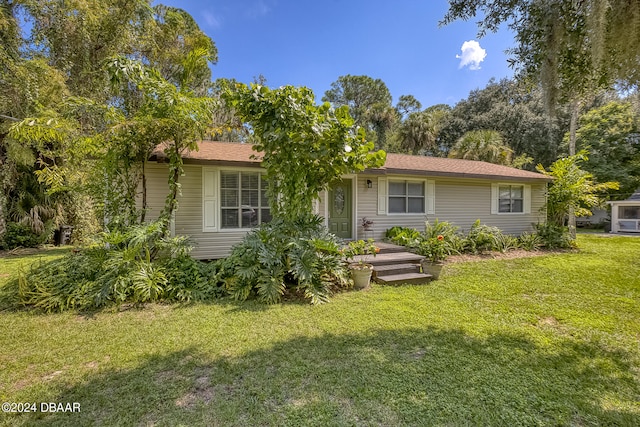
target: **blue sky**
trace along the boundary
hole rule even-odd
[[[248,83],[261,73],[266,77],[268,86],[275,87],[284,85],[307,86],[313,90],[318,100],[338,77],[345,74],[364,75],[382,79],[387,85],[395,103],[400,95],[412,94],[426,107],[440,103],[454,104],[467,96],[471,90],[484,87],[491,78],[512,77],[513,71],[507,67],[505,50],[513,45],[512,33],[504,31],[477,39],[475,22],[457,22],[439,29],[438,24],[448,8],[447,0],[325,0],[321,1],[299,0],[165,0],[159,2],[184,9],[194,17],[203,31],[215,41],[219,52],[219,61],[212,69],[214,78],[225,77]],[[467,53],[462,53],[463,43]]]

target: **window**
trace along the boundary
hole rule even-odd
[[[524,213],[524,185],[499,185],[498,210],[499,213]]]
[[[248,172],[220,171],[220,210],[221,216],[220,225],[222,229],[245,228],[251,228],[256,226],[271,219],[271,215],[266,196],[266,182],[263,178],[262,174],[258,172]]]
[[[389,181],[388,188],[388,209],[389,213],[425,213],[425,183],[422,181]]]
[[[640,219],[640,206],[620,206],[619,209],[618,219]]]

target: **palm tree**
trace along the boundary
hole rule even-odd
[[[449,153],[449,157],[453,158],[484,161],[495,164],[508,165],[512,164],[513,151],[504,141],[502,136],[498,131],[492,130],[476,130],[467,132],[458,140]]]
[[[443,120],[447,113],[441,110],[426,110],[424,111],[411,113],[403,123],[399,126],[398,134],[402,148],[414,154],[418,154],[420,150],[424,150],[433,152],[438,151],[439,147],[437,145],[438,137]]]

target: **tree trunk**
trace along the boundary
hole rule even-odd
[[[573,157],[576,153],[576,143],[577,129],[580,107],[580,101],[576,99],[572,104],[571,109],[571,115],[569,137],[569,155]],[[576,238],[576,223],[575,210],[572,204],[569,208],[568,217],[568,224],[570,236],[574,241]]]

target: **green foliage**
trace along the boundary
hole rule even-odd
[[[196,69],[209,58],[209,52],[204,49],[192,51],[183,61],[183,80],[178,87],[166,79],[155,69],[147,67],[140,61],[136,61],[122,56],[111,59],[108,65],[111,79],[114,84],[130,83],[136,86],[142,97],[142,102],[138,111],[133,115],[134,129],[137,133],[149,136],[151,141],[163,142],[163,148],[169,161],[169,189],[164,208],[160,215],[167,227],[164,231],[168,235],[168,222],[178,205],[177,198],[180,188],[179,179],[184,173],[182,154],[184,150],[197,150],[197,140],[203,136],[210,122],[214,108],[214,100],[206,96],[197,96],[189,89],[190,76],[189,71]],[[149,152],[149,142],[142,138],[132,138],[139,156],[134,160],[144,161]]]
[[[544,243],[541,237],[538,233],[525,232],[518,237],[519,241],[519,246],[523,249],[527,251],[537,251],[542,247]]]
[[[49,262],[31,265],[30,270],[21,274],[4,288],[1,298],[5,304],[34,308],[48,312],[74,309],[83,310],[97,309],[114,304],[133,303],[137,304],[155,301],[184,302],[208,300],[221,295],[223,291],[218,282],[220,268],[215,264],[207,264],[194,260],[188,256],[189,249],[184,238],[163,238],[164,224],[156,223],[105,233],[94,246]]]
[[[576,246],[575,240],[571,236],[567,227],[549,222],[536,225],[536,234],[539,238],[542,246],[548,249],[566,249],[575,248]]]
[[[533,158],[532,166],[540,163],[547,165],[555,161],[565,131],[569,126],[568,114],[561,107],[556,111],[555,118],[551,120],[545,109],[542,91],[539,86],[528,84],[523,80],[505,78],[498,81],[491,80],[484,88],[471,91],[467,98],[457,103],[446,117],[439,133],[439,144],[445,153],[452,149],[466,132],[492,129],[500,133],[503,139],[503,144],[514,152],[513,167],[521,167],[528,156]]]
[[[584,163],[584,169],[590,172],[598,182],[614,181],[619,182],[622,198],[626,198],[640,186],[640,147],[638,143],[639,119],[638,113],[633,110],[633,106],[629,103],[614,101],[589,111],[580,117],[579,124],[576,134],[576,145],[578,150],[585,150],[589,152],[589,157]],[[564,142],[569,139],[567,134]]]
[[[470,229],[465,239],[465,246],[467,251],[476,254],[480,254],[486,251],[499,250],[500,245],[497,241],[502,240],[502,233],[499,228],[486,225],[480,223],[480,220],[476,220]]]
[[[330,90],[326,91],[322,99],[323,102],[329,102],[335,107],[348,106],[350,115],[354,118],[357,125],[362,126],[367,126],[368,111],[376,105],[390,106],[392,99],[391,95],[385,83],[380,79],[374,79],[365,75],[356,76],[352,75],[345,75],[339,77],[337,81],[333,82]]]
[[[332,183],[341,179],[342,175],[361,171],[368,167],[377,167],[384,163],[385,153],[381,151],[371,153],[374,144],[365,141],[363,129],[355,130],[346,106],[334,109],[327,103],[317,106],[312,90],[287,86],[272,90],[266,87],[253,84],[249,87],[239,84],[225,93],[225,98],[243,120],[251,125],[257,142],[253,147],[262,161],[268,183],[267,193],[272,215],[290,222],[307,216],[312,212],[313,202],[321,191],[327,190]]]
[[[393,228],[387,229],[385,233],[385,237],[394,243],[404,246],[409,246],[420,238],[421,234],[418,230],[412,228],[399,226],[394,226]]]
[[[30,248],[37,247],[44,243],[52,237],[53,228],[50,223],[45,225],[42,231],[39,233],[34,232],[32,228],[28,225],[12,222],[6,224],[6,231],[3,237],[3,241],[0,243],[0,247],[10,250],[19,247]]]
[[[507,165],[512,165],[513,150],[504,142],[501,134],[497,131],[493,130],[476,130],[467,132],[458,140],[449,153],[449,158],[454,158],[483,161],[496,164]]]
[[[417,253],[426,257],[435,262],[444,260],[447,256],[460,253],[462,246],[462,238],[458,232],[459,228],[446,222],[435,219],[433,223],[425,221],[425,231],[421,233],[415,229],[397,226],[387,230],[386,237],[392,242],[399,245],[405,246]]]
[[[636,1],[620,0],[605,1],[595,0],[577,1],[563,0],[546,1],[520,0],[482,0],[476,1],[450,0],[448,11],[442,23],[447,24],[459,19],[468,20],[480,14],[482,18],[478,23],[480,36],[489,31],[497,31],[505,22],[515,34],[516,47],[511,50],[512,58],[510,62],[524,74],[542,82],[549,106],[555,105],[557,97],[573,99],[582,96],[599,87],[608,87],[614,84],[636,87],[640,81],[640,72],[637,66],[637,59],[640,55],[640,9]]]
[[[236,245],[225,262],[226,284],[231,294],[238,300],[244,300],[253,295],[259,300],[268,303],[279,302],[286,291],[293,290],[313,304],[326,303],[333,291],[348,287],[347,274],[340,251],[340,241],[326,230],[320,217],[307,217],[290,222],[280,219],[275,219],[248,233],[240,244]]]
[[[554,179],[548,189],[546,208],[549,222],[560,227],[564,225],[565,219],[573,208],[575,216],[591,216],[591,208],[602,204],[602,195],[611,189],[619,189],[618,182],[594,183],[593,175],[581,169],[580,163],[589,159],[584,151],[574,156],[559,159],[550,166],[548,171],[541,165],[537,166],[538,171]]]
[[[352,241],[344,248],[341,251],[347,261],[353,262],[361,268],[365,268],[369,256],[373,256],[375,257],[379,250],[375,245],[373,239],[368,239],[367,241],[363,240]]]

